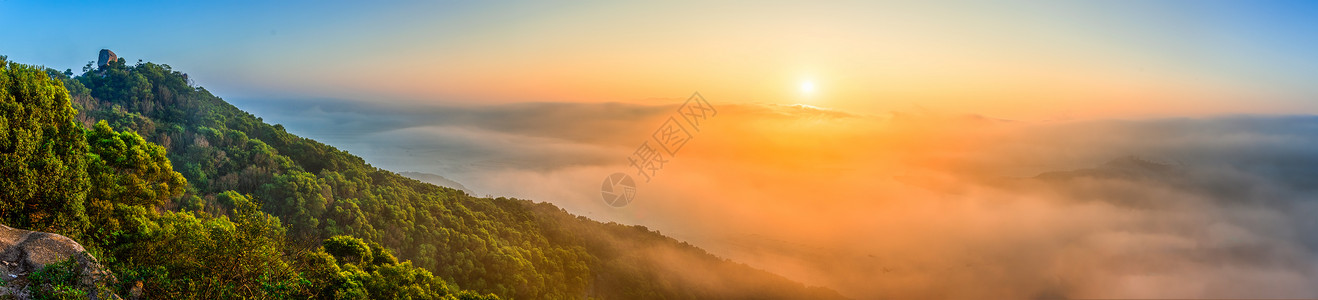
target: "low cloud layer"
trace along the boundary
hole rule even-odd
[[[811,284],[829,287],[858,298],[1220,298],[1318,298],[1318,235],[1318,163],[1318,116],[1246,116],[1180,119],[1026,122],[927,113],[855,114],[805,106],[725,104],[709,99],[720,111],[650,182],[641,182],[635,202],[623,208],[610,208],[599,199],[599,181],[612,172],[632,172],[625,159],[677,108],[677,104],[544,103],[457,107],[432,106],[388,107],[346,102],[240,102],[236,104],[298,133],[344,148],[387,170],[431,172],[452,178],[481,193],[548,201],[593,219],[645,225],[723,256]]]

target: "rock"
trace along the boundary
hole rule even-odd
[[[39,270],[48,265],[64,261],[71,258],[75,260],[79,276],[78,287],[87,292],[89,299],[120,299],[103,287],[115,281],[114,276],[109,272],[77,242],[67,237],[56,234],[15,229],[0,224],[0,280],[4,281],[4,285],[0,288],[0,297],[9,296],[20,299],[29,299],[27,275]]]
[[[113,62],[118,60],[117,55],[112,51],[108,49],[103,49],[99,51],[98,67],[105,67],[108,63]]]
[[[143,297],[144,287],[143,282],[139,280],[140,281],[135,281],[132,287],[129,292],[131,299],[142,299]]]

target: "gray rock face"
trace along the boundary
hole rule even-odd
[[[86,251],[81,245],[68,238],[61,235],[55,234],[14,229],[0,224],[0,248],[4,251],[0,255],[0,271],[12,274],[16,272],[27,273],[39,269],[47,264],[54,263],[71,257],[75,254]]]
[[[74,258],[80,271],[79,287],[88,292],[89,299],[118,299],[117,296],[95,286],[114,281],[114,276],[104,269],[95,258],[85,252],[81,245],[69,238],[56,234],[15,229],[0,224],[0,280],[4,281],[4,285],[0,288],[0,297],[9,296],[20,299],[28,299],[26,275],[39,270],[47,265]]]
[[[103,49],[99,51],[98,67],[106,66],[110,62],[117,61],[118,57],[114,52],[108,49]]]

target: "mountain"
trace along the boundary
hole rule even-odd
[[[128,66],[122,58],[99,67],[87,66],[75,77],[72,71],[45,70],[45,78],[31,78],[29,67],[8,63],[22,81],[44,86],[47,81],[63,83],[58,89],[43,86],[40,101],[17,101],[18,110],[53,110],[61,119],[48,121],[50,143],[33,138],[32,145],[49,145],[15,165],[39,171],[52,166],[41,162],[68,161],[69,176],[42,178],[68,187],[46,188],[30,185],[43,172],[27,171],[13,183],[35,192],[10,196],[28,199],[42,192],[59,197],[34,199],[31,211],[0,208],[0,217],[17,227],[44,228],[82,240],[121,278],[120,294],[137,284],[145,285],[147,298],[273,297],[316,298],[364,297],[375,298],[503,297],[507,298],[690,299],[834,299],[843,297],[828,289],[807,286],[767,272],[721,258],[641,226],[603,223],[571,214],[551,204],[511,198],[479,198],[455,189],[433,185],[371,166],[362,159],[328,145],[287,133],[281,125],[270,125],[198,87],[191,86],[183,74],[166,65],[147,62]],[[21,83],[12,89],[21,94],[31,90]]]
[[[7,247],[2,256],[7,271],[28,272],[22,281],[6,281],[6,291],[18,298],[53,299],[93,298],[104,290],[133,298],[192,299],[264,298],[497,299],[494,295],[462,290],[407,261],[401,261],[379,243],[339,234],[320,240],[316,235],[297,243],[279,218],[262,211],[264,204],[232,191],[206,195],[204,202],[194,194],[196,188],[175,170],[162,145],[147,141],[134,131],[118,131],[102,120],[89,127],[74,121],[78,114],[66,86],[81,87],[66,73],[10,62],[0,55],[0,175],[0,224],[46,233],[8,231],[5,236],[14,238],[13,247]],[[104,68],[79,78],[113,78],[116,74]],[[84,250],[90,255],[53,263],[54,257]],[[92,258],[98,258],[106,271],[84,272]],[[144,78],[138,74],[130,87],[142,96]],[[116,105],[113,113],[125,113]],[[109,65],[123,65],[122,59]]]
[[[1045,172],[1035,176],[1036,179],[1057,181],[1072,180],[1082,178],[1113,179],[1124,179],[1128,180],[1143,179],[1162,179],[1178,175],[1179,169],[1173,165],[1153,162],[1132,156],[1126,156],[1111,160],[1097,167],[1074,170]]]
[[[460,190],[470,195],[476,195],[476,193],[468,189],[460,183],[439,175],[419,172],[399,172],[400,175],[434,185],[444,187]]]

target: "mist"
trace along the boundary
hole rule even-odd
[[[925,111],[863,115],[801,105],[724,104],[711,100],[720,111],[646,183],[626,159],[681,103],[658,101],[652,105],[613,103],[531,103],[472,106],[387,107],[356,102],[236,101],[238,105],[294,132],[335,145],[389,170],[427,172],[451,178],[481,193],[545,201],[593,219],[643,225],[726,258],[858,298],[1318,298],[1314,251],[1318,239],[1307,233],[1317,229],[1314,180],[1318,179],[1318,116],[1231,116],[1119,120],[1027,121]],[[601,202],[599,182],[614,171],[628,173],[639,180],[637,198],[619,209]]]

